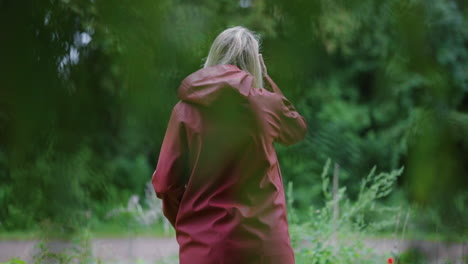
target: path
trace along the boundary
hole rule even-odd
[[[100,238],[92,240],[93,253],[107,264],[136,264],[140,259],[140,263],[155,263],[155,261],[165,257],[178,254],[178,245],[175,239],[169,238],[126,238],[104,239]],[[396,250],[399,252],[412,248],[418,249],[431,259],[430,264],[442,264],[444,260],[450,259],[453,264],[466,264],[462,259],[463,255],[466,259],[468,255],[468,243],[440,243],[428,241],[406,241],[401,244],[399,248],[395,248],[395,240],[389,239],[366,239],[365,244],[371,248],[375,249],[378,253],[391,255],[389,253]],[[38,241],[28,240],[0,240],[0,262],[3,262],[14,257],[17,257],[30,263],[35,252],[35,245]],[[63,242],[55,242],[50,246],[56,250],[64,249],[67,244]]]
[[[162,258],[178,254],[178,245],[175,239],[165,238],[135,238],[131,239],[127,238],[103,239],[92,239],[93,254],[105,263],[119,264],[117,263],[128,264],[133,264],[139,261],[145,263],[152,263]],[[14,257],[20,258],[28,263],[32,263],[33,256],[37,250],[35,247],[37,241],[31,240],[0,240],[0,262],[4,262]],[[58,241],[49,246],[54,250],[59,251],[67,247],[67,243]]]

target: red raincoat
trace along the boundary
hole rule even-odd
[[[306,133],[306,123],[269,77],[265,77],[267,89],[252,88],[254,77],[232,65],[217,65],[199,70],[184,79],[178,91],[179,102],[173,108],[156,169],[152,177],[152,182],[157,196],[163,200],[164,214],[175,228],[178,243],[180,247],[180,264],[291,264],[295,263],[288,230],[284,189],[277,157],[273,142],[288,145],[301,141]]]

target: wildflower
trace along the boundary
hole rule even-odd
[[[387,262],[389,263],[387,264],[393,264],[394,262],[393,263],[393,258],[388,258]]]

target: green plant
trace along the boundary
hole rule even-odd
[[[27,264],[26,262],[21,260],[21,259],[14,258],[12,259],[8,260],[10,261],[0,263],[1,264]]]
[[[165,234],[169,234],[172,229],[162,210],[162,202],[156,195],[151,182],[147,182],[145,186],[145,204],[141,204],[139,196],[135,194],[130,196],[126,207],[120,206],[109,211],[106,215],[106,219],[117,219],[130,230],[135,230],[139,228],[153,228],[157,225],[162,226]]]
[[[56,252],[50,249],[47,240],[39,242],[37,245],[38,251],[39,253],[35,255],[33,260],[35,264],[70,264],[74,263],[87,264],[98,264],[102,263],[100,259],[98,259],[93,256],[90,241],[90,234],[88,230],[83,230],[79,236],[75,236],[69,243],[71,247],[67,247],[63,250]]]
[[[317,208],[310,206],[307,214],[302,219],[297,210],[293,208],[293,184],[289,181],[287,193],[289,208],[290,233],[298,264],[359,263],[374,264],[385,258],[377,255],[371,248],[365,246],[363,239],[365,229],[369,224],[362,215],[369,211],[379,213],[377,200],[389,195],[398,176],[403,172],[403,168],[387,173],[375,174],[375,167],[367,177],[362,180],[358,197],[354,202],[346,197],[346,188],[344,187],[332,191],[329,186],[330,181],[328,175],[331,160],[327,160],[322,175],[322,188],[325,199],[325,204],[323,208]]]
[[[179,263],[179,256],[177,255],[173,256],[166,257],[162,259],[157,261],[156,264],[175,264]]]
[[[419,251],[416,249],[411,249],[402,253],[399,258],[399,264],[423,264],[427,263],[427,260],[423,253]]]

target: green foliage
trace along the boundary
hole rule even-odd
[[[409,264],[421,264],[428,263],[426,258],[423,253],[422,253],[417,250],[408,250],[410,251],[403,252],[400,257],[398,263],[404,264],[408,263]]]
[[[164,215],[162,208],[162,201],[156,197],[152,184],[148,181],[145,191],[145,204],[140,202],[140,197],[136,195],[132,195],[129,200],[126,207],[118,207],[113,209],[106,214],[106,224],[117,222],[121,224],[123,229],[135,231],[145,229],[148,231],[157,227],[162,227],[164,234],[174,234],[170,231],[174,231],[169,222]]]
[[[293,184],[289,182],[287,195],[289,204],[288,217],[292,242],[296,252],[297,263],[319,264],[338,263],[377,263],[386,258],[377,254],[370,248],[364,244],[364,240],[369,231],[375,231],[374,227],[379,226],[394,225],[393,220],[389,223],[372,223],[364,217],[366,213],[382,214],[381,206],[377,201],[388,196],[394,187],[397,177],[402,174],[403,169],[395,170],[389,173],[383,173],[375,174],[374,168],[369,175],[361,181],[360,190],[356,201],[351,201],[346,195],[346,188],[342,187],[335,194],[330,190],[329,181],[329,174],[330,160],[328,160],[322,172],[322,189],[326,198],[325,204],[323,208],[309,207],[306,218],[300,219],[300,214],[292,205],[294,198]]]
[[[97,263],[98,264],[102,263],[101,260],[95,258],[92,254],[92,250],[90,242],[90,236],[89,231],[83,229],[79,236],[74,236],[70,243],[70,247],[64,249],[59,251],[51,249],[50,241],[43,241],[37,244],[38,251],[39,253],[34,256],[33,264],[38,264],[49,263],[54,264],[69,264],[74,263],[93,264]]]
[[[90,264],[99,264],[103,261],[92,256],[92,251],[90,241],[90,234],[88,230],[82,229],[79,235],[75,235],[72,239],[64,243],[63,241],[59,242],[61,244],[66,244],[63,249],[57,249],[57,241],[49,241],[47,238],[37,243],[35,247],[38,253],[34,255],[33,264],[69,264],[73,263]],[[14,258],[3,264],[27,264],[24,261]]]
[[[13,259],[12,259],[6,262],[2,262],[1,264],[27,264],[27,263],[19,259],[15,258]]]
[[[64,228],[72,228],[81,224],[83,219],[78,210],[89,204],[87,189],[81,188],[84,183],[92,184],[92,175],[88,170],[87,164],[89,163],[91,153],[88,149],[84,149],[78,152],[65,157],[57,154],[52,147],[43,151],[42,156],[29,165],[18,168],[12,171],[11,176],[15,180],[12,185],[12,193],[25,195],[15,195],[14,199],[10,199],[6,205],[11,215],[12,216],[2,223],[5,228],[16,227],[20,227],[24,228],[33,226],[36,221],[47,220],[60,222],[64,224]],[[35,212],[33,215],[29,212]]]
[[[174,264],[179,263],[179,259],[178,256],[170,256],[156,262],[156,264]]]
[[[448,61],[457,57],[456,67],[467,68],[466,46],[467,38],[466,29],[467,21],[456,1],[315,1],[307,11],[301,12],[302,7],[297,6],[284,13],[284,21],[291,23],[301,23],[302,27],[283,33],[290,38],[294,37],[296,41],[288,44],[291,50],[298,50],[308,62],[291,64],[290,72],[307,72],[303,75],[286,78],[279,68],[276,75],[284,85],[292,84],[298,97],[298,106],[308,119],[310,136],[300,145],[287,149],[281,149],[280,156],[285,176],[300,186],[307,186],[307,190],[297,190],[299,205],[305,206],[312,201],[319,202],[319,188],[313,186],[318,181],[321,165],[330,156],[341,165],[343,181],[350,186],[349,193],[354,198],[359,190],[352,184],[375,164],[384,170],[392,170],[406,163],[408,170],[402,180],[408,188],[408,194],[420,202],[435,203],[432,199],[452,199],[452,194],[461,191],[451,183],[466,185],[466,181],[461,178],[465,173],[456,168],[448,172],[450,180],[442,180],[445,185],[436,196],[433,191],[441,173],[428,166],[431,157],[439,157],[440,148],[434,148],[429,152],[422,150],[420,145],[430,145],[433,141],[446,148],[443,153],[449,155],[446,161],[442,160],[433,167],[463,166],[467,151],[466,140],[459,136],[466,121],[448,121],[453,116],[466,112],[466,71],[460,75],[456,74]],[[427,127],[422,125],[418,112],[426,112],[429,118],[437,117],[428,124],[451,132],[437,135],[428,133]],[[425,136],[413,137],[410,130],[420,130]],[[424,169],[434,171],[434,176],[428,175]],[[304,177],[305,172],[312,172],[312,176]],[[415,190],[421,185],[422,191]],[[465,142],[458,146],[455,142]],[[425,196],[418,196],[419,191]],[[414,159],[411,154],[416,151]]]
[[[182,1],[125,0],[117,6],[114,1],[45,0],[33,1],[0,0],[0,31],[4,37],[0,44],[0,230],[32,228],[58,222],[65,233],[90,220],[105,223],[105,214],[117,204],[125,203],[132,194],[142,194],[142,187],[150,179],[172,107],[177,101],[176,90],[182,79],[200,67],[215,36],[228,26],[244,25],[262,36],[262,51],[270,74],[307,120],[309,132],[304,141],[292,147],[277,146],[284,182],[295,182],[294,207],[306,209],[321,202],[324,196],[319,183],[322,164],[330,157],[340,165],[340,182],[346,186],[351,201],[360,201],[360,187],[356,184],[376,163],[381,171],[390,171],[405,166],[405,173],[398,181],[401,197],[434,209],[440,217],[442,226],[456,225],[457,229],[464,228],[461,218],[468,212],[452,201],[466,194],[468,110],[468,33],[467,6],[463,1],[417,0],[374,1],[370,0],[242,1],[216,0]],[[425,223],[431,229],[435,224]]]

